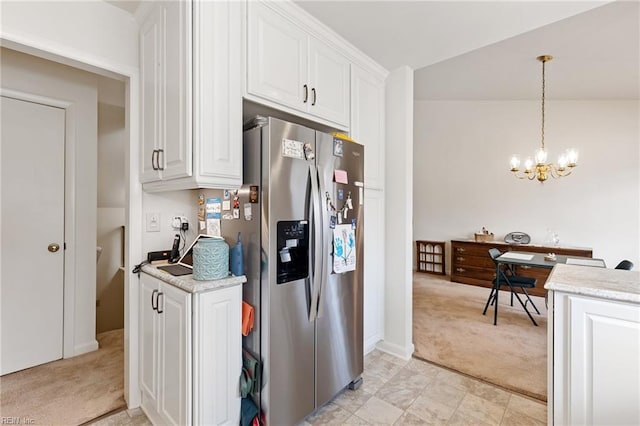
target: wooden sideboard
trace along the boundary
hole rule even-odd
[[[492,288],[492,281],[496,275],[496,266],[487,251],[492,248],[496,248],[502,252],[509,251],[523,251],[541,253],[553,253],[561,255],[592,257],[592,249],[586,248],[557,247],[533,245],[511,244],[497,241],[485,242],[477,242],[470,240],[451,240],[451,281]],[[518,266],[515,272],[519,275],[534,277],[538,280],[537,286],[529,291],[530,295],[544,296],[546,291],[543,287],[545,282],[551,271],[550,269],[522,266]]]

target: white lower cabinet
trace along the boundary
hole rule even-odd
[[[551,415],[554,425],[639,425],[640,419],[640,304],[552,291],[553,305],[552,329],[553,333],[553,363],[548,363],[552,373],[553,387],[550,392],[553,403]]]
[[[364,230],[365,234],[364,257],[364,314],[363,325],[364,347],[366,354],[375,348],[377,343],[384,339],[384,325],[385,321],[384,302],[385,278],[385,229],[384,222],[385,218],[384,191],[365,189],[364,194],[365,203],[364,208],[365,213]]]
[[[140,281],[140,384],[142,395],[142,409],[153,424],[187,425],[192,424],[239,424],[240,400],[238,389],[238,380],[241,370],[241,285],[198,293],[189,293],[149,275],[142,273]]]

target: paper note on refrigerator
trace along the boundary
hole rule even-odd
[[[337,183],[348,184],[348,176],[347,171],[343,170],[339,170],[337,169],[335,170],[334,171],[334,181]]]
[[[335,273],[342,273],[356,270],[356,249],[355,230],[350,223],[344,225],[337,225],[333,231],[334,248],[333,257],[333,269]]]

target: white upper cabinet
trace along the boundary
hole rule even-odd
[[[142,167],[141,178],[145,190],[156,191],[201,188],[228,188],[241,186],[242,180],[242,50],[243,4],[238,2],[165,1],[152,3],[146,16],[142,21],[140,34]]]
[[[309,95],[308,80],[308,34],[280,14],[257,2],[250,2],[248,6],[250,11],[248,19],[248,61],[247,68],[248,92],[296,109],[302,109]]]
[[[159,172],[156,163],[156,156],[160,147],[160,115],[159,117],[161,74],[160,42],[161,24],[161,9],[157,8],[150,14],[140,30],[140,49],[141,85],[141,147],[142,163],[141,178],[142,182],[148,182],[159,178]]]
[[[194,167],[200,187],[234,188],[242,185],[242,46],[243,6],[241,2],[225,1],[194,1],[194,60],[194,136]]]
[[[190,39],[186,27],[190,25],[191,8],[188,2],[160,2],[152,9],[148,18],[142,25],[140,33],[140,42],[142,106],[142,183],[187,176],[192,175],[191,146],[190,105],[191,101],[189,89],[191,70]]]
[[[247,98],[308,118],[331,123],[341,128],[348,129],[349,121],[349,81],[350,62],[340,51],[319,39],[287,17],[279,10],[273,9],[272,5],[257,1],[247,2],[248,9],[247,42]]]
[[[365,146],[365,188],[384,190],[384,174],[385,164],[384,160],[385,104],[385,80],[381,77],[358,66],[352,64],[351,77],[351,137]]]
[[[348,125],[349,115],[350,79],[350,62],[334,48],[311,37],[309,47],[309,66],[310,96],[307,102],[309,112],[337,123]]]

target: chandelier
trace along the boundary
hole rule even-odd
[[[542,62],[542,94],[541,109],[542,113],[541,138],[541,147],[535,154],[534,159],[526,158],[524,165],[524,170],[520,172],[520,166],[521,162],[518,155],[513,155],[510,162],[511,166],[511,170],[517,178],[522,179],[526,178],[530,180],[536,179],[542,183],[547,179],[549,175],[555,178],[563,177],[569,175],[577,164],[578,154],[576,150],[571,149],[560,155],[557,164],[547,162],[547,152],[545,148],[545,64],[554,58],[550,55],[543,55],[536,58]]]

